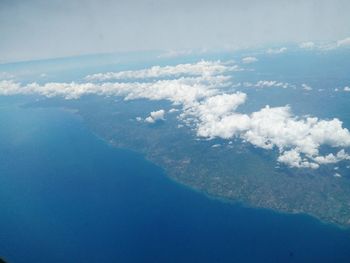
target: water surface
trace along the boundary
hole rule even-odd
[[[299,215],[285,215],[259,209],[250,209],[213,200],[169,180],[160,168],[146,161],[142,156],[126,150],[114,149],[93,135],[84,125],[79,118],[68,112],[55,109],[26,109],[16,106],[16,99],[0,98],[0,254],[11,263],[44,262],[56,263],[69,262],[264,262],[350,262],[350,233],[332,226],[323,224],[307,216]]]

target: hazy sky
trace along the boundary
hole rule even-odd
[[[274,43],[310,41],[327,41],[340,39],[350,36],[350,0],[297,0],[293,1],[275,0],[218,0],[214,1],[204,0],[179,0],[175,1],[165,0],[156,1],[148,0],[118,0],[114,1],[108,0],[22,0],[0,0],[0,62],[65,56],[92,53],[133,50],[219,48],[253,46]]]

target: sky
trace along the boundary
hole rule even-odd
[[[350,36],[350,1],[346,0],[278,0],[218,0],[214,1],[204,0],[179,0],[175,1],[165,0],[115,0],[50,0],[0,0],[0,63],[27,60],[111,52],[145,50],[219,49],[253,47],[281,43],[312,41],[332,41],[345,38]]]

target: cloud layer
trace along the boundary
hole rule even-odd
[[[316,169],[323,164],[335,163],[344,160],[350,160],[345,148],[350,147],[350,132],[342,126],[340,119],[324,120],[308,116],[295,116],[289,106],[273,107],[266,106],[258,111],[247,114],[243,114],[238,111],[240,105],[244,104],[248,98],[246,94],[241,92],[225,92],[224,88],[232,86],[229,73],[237,70],[237,66],[219,61],[201,61],[193,64],[180,64],[175,66],[155,67],[139,70],[95,74],[85,77],[90,82],[76,83],[48,83],[41,85],[34,83],[26,85],[22,85],[13,81],[0,81],[0,95],[31,94],[37,94],[49,97],[60,96],[69,99],[77,99],[84,95],[93,94],[107,96],[122,96],[126,100],[142,99],[157,100],[167,100],[183,108],[178,118],[189,126],[195,129],[198,137],[211,139],[216,138],[229,139],[238,138],[257,147],[269,150],[275,149],[279,154],[277,161],[291,167]],[[251,86],[262,88],[267,87],[289,87],[290,84],[276,81],[259,81]],[[152,111],[145,121],[151,123],[164,119],[165,110]],[[323,152],[323,145],[333,148],[332,152]],[[125,79],[129,82],[111,82]],[[310,87],[305,84],[304,89]]]
[[[119,80],[136,79],[157,78],[186,76],[210,76],[214,75],[223,74],[229,71],[234,71],[239,70],[238,65],[231,65],[225,64],[219,61],[202,61],[192,64],[180,64],[173,66],[166,66],[162,67],[158,66],[154,66],[148,69],[135,70],[115,72],[100,73],[86,76],[86,80],[91,81],[104,81]]]

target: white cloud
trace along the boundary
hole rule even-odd
[[[347,37],[347,38],[340,40],[337,41],[337,46],[339,47],[343,47],[350,46],[350,37]]]
[[[342,123],[337,119],[327,121],[309,117],[301,118],[292,115],[290,107],[266,107],[249,115],[237,113],[235,109],[246,100],[245,94],[237,93],[232,95],[235,99],[224,98],[217,96],[209,98],[215,100],[208,103],[209,99],[198,105],[194,106],[191,112],[187,111],[186,114],[191,114],[198,117],[197,130],[198,136],[210,138],[218,137],[228,139],[238,137],[260,148],[269,149],[277,148],[280,153],[278,161],[292,167],[318,168],[320,164],[326,163],[326,160],[330,160],[330,156],[323,157],[319,152],[320,145],[328,145],[332,147],[350,147],[350,134],[348,130],[342,127]],[[348,156],[344,151],[340,151],[336,156],[336,161],[348,160]]]
[[[233,70],[231,64],[220,62],[208,62],[202,61],[195,64],[181,64],[176,66],[156,67],[139,71],[125,71],[117,73],[112,73],[122,78],[128,77],[135,80],[130,82],[66,83],[48,83],[41,85],[34,83],[22,85],[13,81],[0,81],[0,95],[29,94],[36,94],[49,97],[60,96],[69,99],[76,99],[84,95],[91,94],[110,96],[122,96],[126,100],[140,99],[159,100],[167,100],[183,108],[179,118],[186,124],[195,128],[198,136],[209,139],[218,138],[228,139],[239,138],[257,147],[269,150],[276,149],[279,153],[278,162],[283,163],[291,167],[308,168],[318,168],[321,164],[334,163],[343,160],[349,160],[349,156],[343,148],[350,147],[350,134],[348,130],[342,127],[342,123],[339,119],[326,120],[310,117],[300,117],[293,115],[289,106],[279,107],[265,107],[249,114],[243,114],[238,111],[239,106],[245,103],[247,95],[241,92],[228,93],[222,88],[231,86],[230,77],[225,74]],[[256,87],[290,87],[288,83],[262,80],[250,85]],[[152,111],[145,121],[153,123],[164,118],[165,110]],[[168,76],[173,75],[173,79],[149,81],[147,78],[155,76]],[[324,154],[320,154],[320,149],[324,145],[337,149]],[[143,82],[138,80],[141,78],[147,79]],[[246,82],[242,86],[248,86]]]
[[[312,163],[305,159],[302,159],[300,153],[296,149],[292,149],[292,150],[285,151],[278,157],[278,161],[281,163],[283,163],[289,165],[290,167],[301,168],[307,168],[316,169],[320,166],[316,163]]]
[[[250,56],[242,58],[242,63],[246,64],[250,64],[258,61],[259,60],[255,57]]]
[[[350,155],[348,154],[342,149],[335,155],[332,153],[329,154],[325,156],[318,156],[314,158],[317,163],[322,164],[329,164],[336,163],[343,160],[350,160]]]
[[[303,82],[302,87],[303,89],[307,91],[311,91],[312,89],[312,87],[304,83]]]
[[[179,110],[180,109],[173,108],[168,111],[170,113],[178,112]]]
[[[232,94],[225,94],[213,96],[195,104],[190,108],[185,111],[181,116],[184,119],[188,118],[188,116],[194,116],[198,121],[197,128],[197,132],[198,136],[202,137],[206,137],[210,138],[219,137],[227,139],[231,137],[238,131],[245,130],[244,121],[239,119],[239,116],[235,116],[235,120],[231,121],[228,117],[235,111],[237,107],[245,102],[246,98],[246,94],[239,92]]]
[[[267,53],[270,54],[279,54],[283,53],[287,51],[287,48],[285,47],[280,47],[282,48],[271,49],[271,48],[267,50]]]
[[[244,87],[248,87],[265,88],[275,87],[282,88],[287,88],[293,86],[289,84],[290,83],[276,81],[274,80],[261,80],[255,83],[248,82],[244,82],[243,85]]]
[[[154,123],[161,120],[165,120],[164,115],[165,115],[165,111],[162,109],[157,111],[152,111],[148,117],[146,119],[145,117],[145,122],[152,123]]]
[[[299,44],[299,47],[305,49],[313,49],[315,47],[315,43],[310,41],[306,42],[304,42]]]
[[[113,80],[134,79],[157,78],[171,77],[190,76],[209,76],[221,74],[225,73],[229,71],[237,71],[241,69],[236,65],[228,65],[219,61],[205,61],[201,61],[193,64],[180,64],[173,66],[154,66],[150,68],[146,69],[115,72],[100,73],[86,76],[85,80],[92,81],[108,81]]]
[[[34,83],[22,86],[18,83],[11,81],[0,81],[0,95],[29,94],[37,94],[49,97],[60,96],[69,99],[76,99],[84,95],[92,94],[112,96],[123,96],[127,100],[143,98],[153,100],[169,100],[178,104],[185,104],[217,93],[217,88],[223,87],[230,84],[229,77],[221,76],[206,76],[192,78],[192,77],[169,80],[161,80],[153,82],[112,83],[108,82],[104,83],[77,83],[73,82],[69,83],[48,83],[41,85]]]
[[[346,86],[345,88],[344,86],[344,91],[349,92],[350,92],[350,87]]]

